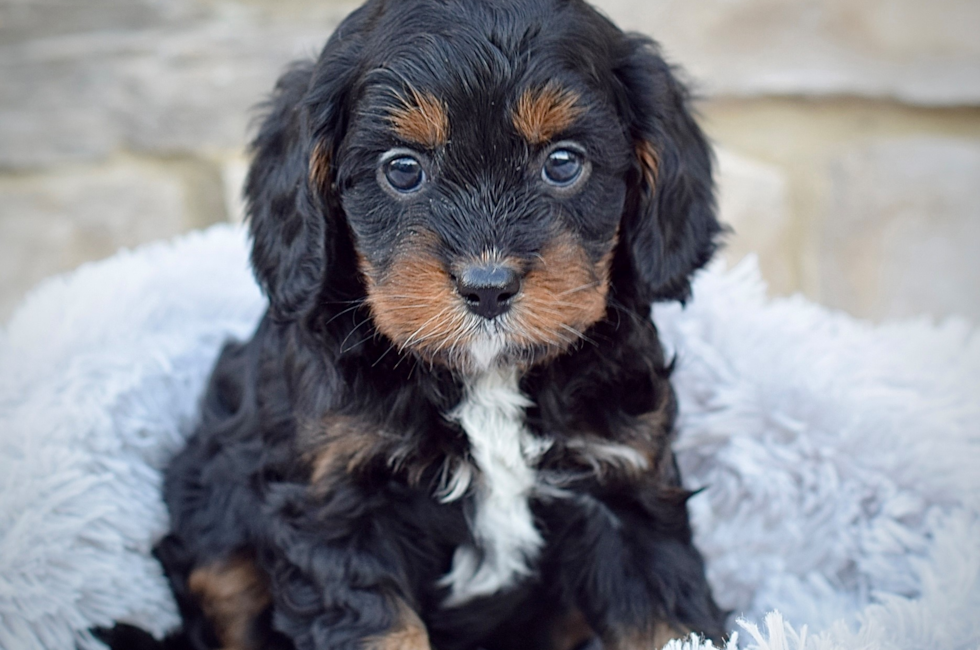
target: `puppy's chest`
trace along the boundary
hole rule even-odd
[[[475,544],[457,547],[451,569],[441,583],[450,588],[449,605],[461,604],[478,597],[489,595],[513,585],[532,572],[530,567],[543,545],[543,539],[535,526],[529,502],[537,481],[535,466],[551,442],[531,435],[525,423],[525,409],[532,404],[519,390],[517,371],[510,369],[493,369],[471,378],[467,383],[464,399],[450,415],[467,435],[476,472],[472,479],[473,509],[469,521]],[[462,495],[473,472],[468,466],[458,469],[443,500],[452,500]]]

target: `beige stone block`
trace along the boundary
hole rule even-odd
[[[9,45],[87,32],[103,32],[134,31],[164,25],[178,27],[202,13],[203,6],[192,0],[170,0],[163,2],[156,0],[93,0],[58,2],[50,2],[34,0],[4,0],[0,5],[0,44]]]
[[[719,218],[733,230],[725,239],[725,246],[722,253],[730,268],[740,261],[748,254],[756,254],[759,259],[760,269],[772,292],[782,294],[789,293],[798,286],[793,258],[794,245],[791,239],[792,230],[787,200],[787,176],[779,167],[761,162],[725,149],[716,149]]]
[[[980,323],[980,141],[920,136],[887,140],[858,146],[840,154],[830,165],[831,193],[814,239],[821,302],[859,315],[876,319],[913,316],[924,312],[939,317],[961,315]]]
[[[247,140],[256,105],[268,98],[277,77],[292,60],[315,56],[347,8],[330,3],[310,10],[305,18],[300,12],[271,15],[264,7],[238,3],[219,3],[207,11],[185,11],[182,20],[154,20],[152,12],[144,16],[138,28],[104,31],[86,30],[0,44],[0,169],[31,170],[65,163],[107,159],[120,149],[169,156],[191,154],[217,156],[240,150]]]
[[[267,95],[284,65],[298,57],[315,55],[340,19],[359,3],[315,0],[96,0],[83,3],[0,2],[0,168],[33,169],[66,162],[105,159],[122,148],[170,156],[204,152],[213,157],[239,150],[246,139],[253,106]],[[757,96],[773,94],[895,97],[925,104],[980,104],[980,39],[976,38],[976,25],[980,25],[980,1],[942,0],[928,4],[914,0],[737,0],[598,0],[597,4],[626,28],[644,31],[662,41],[670,58],[688,68],[701,88],[715,95]]]
[[[249,167],[249,160],[243,156],[226,160],[222,167],[221,173],[224,192],[225,209],[228,219],[234,223],[241,223],[245,220],[246,206],[243,194],[246,179]]]
[[[975,0],[804,0],[595,0],[598,5],[623,27],[648,33],[662,43],[669,58],[687,68],[707,94],[749,96],[770,94],[793,95],[848,95],[898,98],[904,101],[934,105],[977,104],[980,98],[980,3]]]
[[[119,164],[105,168],[55,173],[24,178],[19,177],[0,179],[0,322],[6,319],[27,290],[45,277],[72,269],[85,261],[107,257],[121,247],[129,247],[179,233],[187,228],[187,198],[185,188],[180,179],[132,164]]]

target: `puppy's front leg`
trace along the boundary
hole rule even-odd
[[[336,583],[328,585],[320,584],[299,575],[294,568],[281,564],[278,569],[286,572],[286,578],[277,582],[273,590],[274,625],[292,639],[297,650],[431,650],[427,630],[419,616],[403,598],[374,589],[360,590]]]
[[[715,640],[722,638],[724,615],[713,600],[705,578],[703,560],[692,544],[686,504],[689,493],[677,488],[652,485],[632,485],[581,494],[558,507],[565,522],[556,550],[561,581],[571,591],[568,595],[578,606],[602,639],[605,650],[658,650],[671,639],[683,637],[693,631]]]
[[[398,505],[387,500],[381,490],[369,496],[353,485],[334,484],[329,495],[321,495],[312,504],[308,495],[283,495],[275,505],[275,524],[270,532],[271,561],[267,566],[272,603],[273,626],[291,638],[299,650],[431,650],[426,627],[414,609],[404,552],[391,541],[398,538],[392,527]]]

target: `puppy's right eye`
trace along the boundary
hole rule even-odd
[[[557,187],[567,187],[573,185],[583,172],[584,167],[582,155],[575,151],[563,148],[553,151],[546,160],[543,168],[542,175],[546,182]]]
[[[400,156],[385,163],[383,169],[385,178],[392,188],[401,193],[410,193],[418,190],[422,185],[425,179],[425,174],[420,162],[411,156]]]

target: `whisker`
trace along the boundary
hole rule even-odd
[[[327,321],[326,321],[325,325],[328,325],[338,318],[350,312],[355,311],[361,307],[365,302],[364,298],[359,301],[350,301],[356,303],[351,307],[347,308],[336,314]]]
[[[344,305],[357,304],[362,303],[366,301],[366,296],[361,298],[351,300],[335,300],[327,301],[322,304],[326,305]]]
[[[377,366],[390,352],[396,348],[395,344],[390,341],[386,349],[371,366],[373,368]]]
[[[392,311],[424,308],[431,306],[428,304],[412,304],[408,305],[385,305],[385,311]]]
[[[541,341],[546,344],[553,344],[558,342],[562,342],[568,344],[573,343],[575,339],[570,340],[562,336],[557,332],[550,332],[528,322],[524,322],[519,324],[526,337]]]
[[[557,293],[556,296],[562,296],[597,287],[599,283],[595,281],[583,285]]]
[[[341,354],[352,351],[354,349],[359,345],[365,342],[367,339],[362,340],[349,348],[345,348],[345,344],[358,329],[372,320],[370,316],[369,316],[354,326],[343,340],[340,345]]]
[[[402,344],[402,348],[412,343],[413,339],[419,334],[431,323],[435,320],[442,317],[445,313],[451,309],[451,307],[447,306],[420,325]]]
[[[462,342],[464,338],[471,338],[474,332],[479,329],[479,324],[470,319],[457,335],[450,346],[448,353],[451,356],[455,355],[457,346]]]
[[[565,301],[553,300],[543,300],[539,303],[542,307],[546,305],[553,307],[565,307],[570,308],[577,309],[581,308],[581,304],[574,303]]]
[[[594,340],[586,335],[582,332],[570,326],[561,323],[561,327],[568,331],[573,333],[577,338],[582,340],[594,346],[598,347],[598,343]]]

